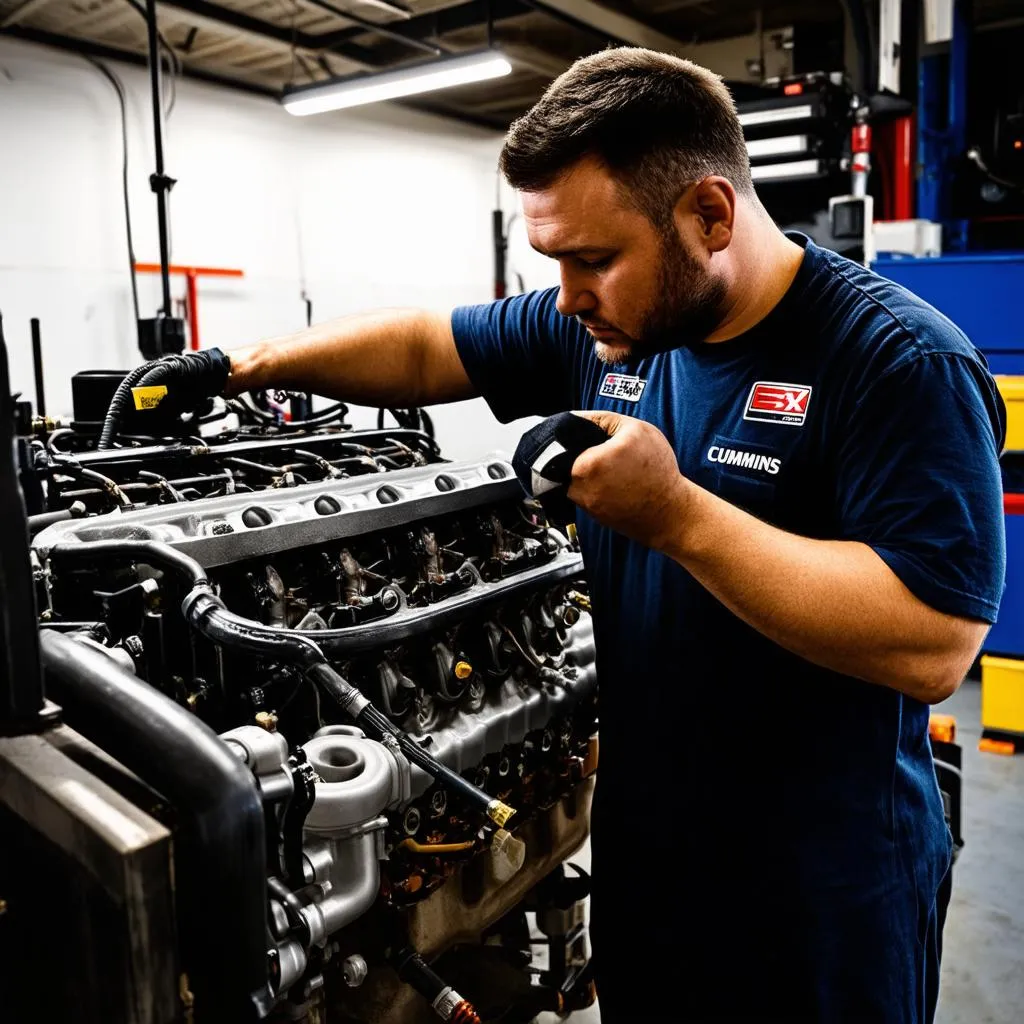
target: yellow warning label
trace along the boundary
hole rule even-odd
[[[169,391],[165,385],[154,386],[134,387],[132,393],[136,410],[142,411],[156,408]]]

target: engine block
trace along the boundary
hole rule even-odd
[[[596,755],[596,682],[589,605],[578,546],[526,503],[510,466],[501,457],[446,463],[426,434],[399,430],[343,431],[128,447],[105,451],[37,450],[37,464],[45,470],[48,512],[33,540],[32,556],[43,628],[75,634],[206,723],[252,772],[264,807],[267,854],[267,991],[262,1016],[323,1021],[528,1020],[543,1008],[563,1012],[592,1001],[580,910],[586,886],[561,866],[586,837]],[[259,650],[200,630],[189,584],[173,572],[173,557],[200,568],[209,600],[265,640]],[[316,652],[358,696],[347,705],[289,658],[273,656],[274,638]],[[527,909],[549,936],[549,965],[531,976]],[[421,754],[475,788],[497,811],[489,821],[450,776],[433,770]],[[350,712],[369,703],[388,727],[373,737]]]

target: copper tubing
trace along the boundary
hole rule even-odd
[[[421,844],[411,838],[407,838],[398,844],[399,848],[405,848],[420,854],[438,854],[462,852],[473,848],[476,844],[475,840],[453,843]]]

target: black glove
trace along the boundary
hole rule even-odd
[[[153,435],[175,432],[175,425],[180,429],[180,416],[185,413],[203,414],[209,410],[212,398],[223,393],[230,371],[230,360],[219,348],[212,348],[201,351],[166,356],[137,368],[129,373],[117,388],[103,424],[98,446],[102,450],[111,448],[124,422],[130,418],[140,431]]]
[[[167,387],[167,393],[155,407],[164,416],[195,412],[204,413],[209,410],[211,399],[223,393],[230,371],[230,360],[218,347],[200,351],[165,356],[155,361],[135,387]]]
[[[153,376],[159,374],[159,383],[165,383],[168,388],[168,397],[176,397],[184,411],[198,405],[204,400],[221,395],[225,389],[230,371],[230,360],[218,347],[201,351],[165,356],[154,364]],[[143,378],[143,383],[148,383],[150,374]]]
[[[547,419],[524,434],[513,457],[512,463],[517,476],[527,493],[538,499],[550,521],[562,524],[574,522],[576,506],[567,496],[573,465],[581,453],[588,448],[608,440],[608,436],[595,422],[571,413],[561,413]]]

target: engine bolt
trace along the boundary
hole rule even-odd
[[[438,815],[443,814],[446,809],[447,803],[447,797],[444,791],[438,789],[433,795],[431,799],[431,805],[434,812]]]
[[[403,829],[407,835],[412,836],[419,830],[421,819],[420,813],[416,807],[410,807],[406,812],[403,821]]]
[[[461,660],[456,662],[454,669],[455,676],[458,680],[463,681],[469,678],[473,673],[473,666],[467,661]]]
[[[553,738],[550,730],[545,730],[542,735],[540,747],[542,751],[546,752],[550,750],[553,742]]]
[[[140,637],[136,635],[132,635],[125,638],[122,644],[123,647],[134,660],[137,660],[144,654],[143,643]]]
[[[380,602],[385,611],[392,612],[396,610],[400,604],[400,598],[398,593],[392,587],[386,587],[380,591]]]
[[[508,775],[511,766],[508,757],[502,757],[498,766],[498,774],[503,777]]]
[[[342,977],[347,986],[353,988],[359,987],[367,977],[368,969],[366,962],[360,954],[352,954],[343,961],[342,968]]]
[[[575,607],[570,605],[564,608],[561,616],[563,623],[567,626],[574,626],[580,619],[580,611]]]

